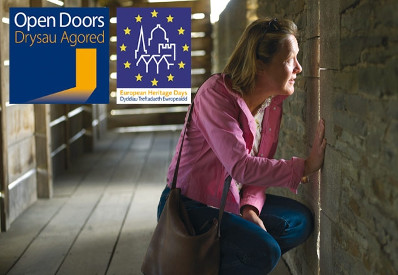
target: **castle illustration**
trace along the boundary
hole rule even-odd
[[[135,60],[137,60],[136,65],[137,66],[142,62],[144,62],[146,67],[146,73],[148,73],[148,68],[151,63],[156,64],[157,74],[159,74],[159,67],[163,62],[167,67],[168,71],[172,65],[173,66],[176,59],[176,47],[175,43],[169,43],[169,39],[167,36],[166,30],[162,28],[160,24],[156,24],[158,25],[152,29],[146,45],[145,41],[143,27],[141,26],[137,47],[135,51]]]

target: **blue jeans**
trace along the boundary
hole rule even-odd
[[[307,207],[296,201],[288,198],[267,194],[266,202],[261,212],[260,216],[267,230],[265,231],[257,225],[244,219],[240,216],[235,214],[225,212],[222,219],[221,228],[221,259],[220,274],[226,274],[230,275],[237,274],[267,274],[275,267],[281,255],[282,254],[304,242],[313,230],[313,215]],[[219,210],[182,196],[183,201],[195,230],[199,234],[205,232],[208,228],[202,226],[208,221],[218,217]],[[170,188],[166,186],[161,196],[158,208],[158,220],[164,207]]]

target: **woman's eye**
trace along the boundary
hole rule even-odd
[[[294,59],[292,58],[289,59],[285,62],[289,65],[293,65],[294,61]]]

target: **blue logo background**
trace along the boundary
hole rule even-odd
[[[76,84],[76,48],[96,48],[96,73],[97,77],[96,88],[86,102],[66,101],[61,102],[55,101],[39,102],[42,103],[85,103],[89,104],[98,103],[109,103],[109,9],[105,8],[10,8],[10,103],[30,103],[30,101],[68,89],[73,88]],[[104,27],[75,27],[71,25],[67,27],[60,27],[59,22],[60,12],[66,12],[72,16],[86,17],[103,16]],[[44,27],[31,27],[29,31],[26,27],[18,27],[14,21],[15,15],[21,11],[28,16],[34,16],[37,18],[41,16],[53,16],[56,20],[56,26],[51,25]],[[61,43],[61,39],[65,30],[69,34],[101,34],[104,30],[104,43],[93,43],[86,41],[73,46],[65,40]],[[34,43],[31,47],[31,41],[29,38],[26,43],[16,43],[16,31],[21,31],[26,35],[47,34],[51,37],[56,36],[56,43]],[[22,17],[19,16],[18,25],[23,24]],[[18,38],[19,41],[21,37],[20,32]]]
[[[117,88],[191,88],[191,8],[119,8],[117,11]],[[160,56],[149,62],[150,56],[159,54],[158,47],[159,43],[168,44],[167,48],[160,48]],[[148,56],[139,61],[140,56],[145,53],[143,49],[143,42]],[[162,53],[166,53],[172,55],[166,57],[160,62]],[[173,54],[172,44],[175,44],[175,59],[174,61]],[[154,78],[158,81],[156,87],[151,83]],[[139,73],[142,77],[142,80],[138,82],[136,77]],[[166,59],[174,65],[167,67]],[[170,82],[168,77],[171,73],[174,79]],[[159,62],[159,72],[157,72],[156,62]],[[146,72],[146,66],[145,62],[148,62],[148,72]],[[126,67],[126,62],[130,63],[130,68]],[[167,19],[170,15],[172,18],[172,22]],[[184,67],[179,66],[180,62],[184,63]],[[140,23],[136,18],[141,16]],[[120,49],[125,45],[125,51]],[[149,45],[148,40],[153,37]],[[189,47],[185,47],[186,51],[183,50],[184,45]],[[137,47],[139,50],[136,56]],[[126,29],[130,29],[128,34]],[[156,17],[152,16],[156,13]]]

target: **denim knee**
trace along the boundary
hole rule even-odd
[[[281,249],[277,241],[271,237],[266,231],[256,236],[252,236],[251,241],[248,241],[246,248],[247,250],[240,255],[240,261],[244,264],[253,268],[252,274],[266,274],[274,268],[278,262],[281,256]],[[258,272],[254,272],[255,269]]]
[[[245,238],[242,238],[248,240],[243,247],[231,240],[225,240],[221,239],[222,245],[222,257],[220,275],[240,275],[242,274],[259,275],[267,274],[272,271],[277,264],[281,256],[281,250],[277,242],[272,237],[262,239],[256,238],[249,240]]]
[[[297,215],[298,215],[301,222],[297,224],[297,232],[302,234],[300,234],[300,238],[303,243],[311,234],[314,228],[314,219],[313,214],[306,206],[302,205],[301,209],[298,209]]]
[[[271,242],[267,241],[265,244],[267,247],[267,249],[263,251],[267,251],[269,253],[263,254],[264,259],[263,259],[262,263],[262,267],[264,274],[267,274],[272,271],[277,264],[282,254],[281,249],[277,241],[273,241]]]

